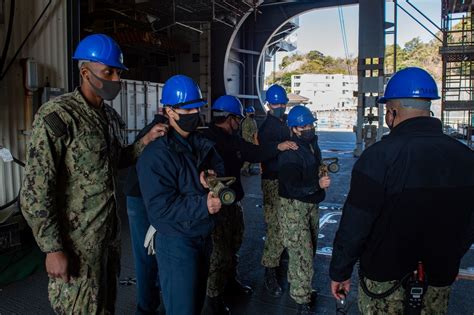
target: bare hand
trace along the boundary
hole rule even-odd
[[[65,282],[69,282],[70,276],[68,270],[68,258],[64,252],[58,251],[59,252],[48,253],[46,256],[46,260],[45,264],[47,273],[50,278],[62,278]]]
[[[209,188],[208,184],[206,180],[206,176],[205,171],[202,171],[200,174],[200,182],[204,188],[208,189]],[[210,175],[216,175],[214,171],[212,170],[207,170],[207,173]]]
[[[207,202],[208,210],[210,214],[213,214],[218,213],[221,207],[221,202],[219,198],[214,196],[215,195],[211,192],[209,192],[208,195]]]
[[[331,292],[334,297],[338,300],[345,297],[339,293],[341,290],[345,292],[345,295],[347,295],[350,289],[350,286],[351,280],[349,279],[342,282],[331,281]]]
[[[297,150],[298,149],[298,145],[295,142],[291,141],[285,141],[281,143],[279,143],[277,147],[279,151],[293,150]]]
[[[143,138],[143,144],[147,145],[151,142],[155,140],[157,138],[163,136],[168,132],[169,126],[168,124],[159,123],[155,125],[151,128],[151,129]]]
[[[330,177],[328,176],[324,176],[319,179],[319,186],[323,189],[325,189],[329,187],[331,182]]]

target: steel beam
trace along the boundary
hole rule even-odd
[[[363,132],[364,124],[368,122],[371,123],[373,108],[377,108],[377,115],[374,116],[378,119],[377,141],[381,138],[383,131],[383,106],[370,101],[373,97],[383,94],[384,82],[385,32],[385,1],[359,0],[359,39],[358,84],[358,101],[357,114],[356,137],[356,147],[354,150],[354,156],[361,156],[363,149]],[[370,109],[369,114],[366,114],[366,109]]]

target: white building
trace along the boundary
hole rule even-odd
[[[311,102],[308,106],[313,111],[336,110],[355,109],[357,105],[357,99],[352,92],[357,91],[357,76],[353,75],[333,74],[302,74],[300,75],[292,75],[291,82],[291,87],[292,93],[298,94],[309,98]]]
[[[351,128],[356,121],[357,103],[357,97],[354,97],[354,92],[357,91],[357,76],[353,75],[335,74],[303,74],[299,75],[292,75],[291,82],[291,92],[309,98],[310,102],[307,106],[312,111],[317,113],[320,125],[326,125],[330,127],[338,127]]]

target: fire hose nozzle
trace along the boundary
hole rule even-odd
[[[218,177],[207,172],[205,174],[205,178],[210,190],[214,196],[218,197],[223,205],[230,205],[234,202],[236,198],[236,194],[234,190],[229,187],[232,183],[234,183],[236,179],[235,177]]]
[[[336,157],[332,158],[323,158],[322,161],[321,165],[319,168],[319,177],[329,176],[328,175],[328,173],[336,173],[340,171],[339,159]]]

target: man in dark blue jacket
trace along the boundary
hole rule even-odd
[[[264,283],[268,293],[274,297],[278,297],[282,295],[282,290],[276,278],[276,271],[280,264],[280,258],[284,250],[282,239],[280,233],[280,224],[278,218],[278,213],[280,206],[278,192],[278,159],[274,158],[266,161],[262,165],[262,183],[264,214],[265,221],[267,225],[266,232],[266,237],[262,259],[262,264],[265,268],[265,276]],[[283,87],[277,85],[273,85],[266,91],[266,100],[270,110],[267,114],[267,117],[261,126],[258,133],[258,139],[259,143],[264,145],[270,142],[275,142],[279,143],[290,139],[290,133],[286,123],[285,111],[288,98]]]
[[[427,72],[419,68],[407,68],[397,72],[389,81],[381,103],[386,103],[386,123],[391,129],[390,134],[381,141],[373,145],[363,153],[352,171],[351,188],[344,207],[342,219],[334,241],[333,254],[330,266],[331,287],[333,295],[338,299],[348,292],[354,264],[360,259],[359,309],[364,314],[400,314],[405,313],[447,314],[450,288],[457,276],[461,259],[470,247],[474,237],[474,208],[471,195],[474,190],[474,152],[456,140],[443,134],[441,122],[430,116],[431,100],[439,98],[435,81]],[[412,301],[411,305],[421,305],[413,309],[406,301]],[[418,284],[413,279],[415,273]]]
[[[293,142],[288,141],[280,143],[276,142],[271,142],[259,146],[246,141],[239,134],[240,122],[243,117],[243,106],[237,97],[230,95],[225,95],[218,98],[212,105],[213,121],[208,129],[202,133],[205,137],[216,143],[215,147],[225,164],[225,176],[236,177],[235,181],[230,187],[236,192],[236,198],[233,204],[223,206],[217,217],[216,227],[212,235],[213,241],[213,249],[208,281],[207,294],[209,298],[206,309],[206,314],[224,314],[228,311],[222,298],[225,287],[232,293],[239,293],[250,294],[252,291],[250,287],[243,285],[236,279],[237,253],[241,246],[244,232],[244,221],[242,208],[240,202],[244,196],[244,191],[241,183],[240,172],[244,161],[255,162],[260,162],[276,157],[279,151],[298,148]]]
[[[157,230],[155,237],[155,246],[160,272],[160,282],[167,315],[187,315],[200,313],[204,302],[209,262],[212,247],[210,235],[214,226],[213,215],[220,211],[221,204],[220,199],[207,190],[208,186],[205,179],[205,171],[214,172],[218,175],[224,174],[224,164],[214,148],[214,143],[194,133],[200,121],[199,108],[206,104],[202,98],[199,88],[193,80],[183,75],[177,75],[170,78],[163,87],[161,103],[169,120],[170,129],[167,135],[153,142],[143,153],[137,164],[139,183],[151,225]]]

